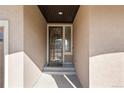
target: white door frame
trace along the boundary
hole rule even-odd
[[[66,26],[70,26],[71,28],[71,52],[64,52],[64,46],[63,49],[63,63],[64,61],[64,55],[72,55],[73,51],[72,52],[73,48],[72,50],[73,46],[73,29],[72,24],[59,24],[49,23],[51,24],[47,24],[47,65],[49,62],[49,27],[52,26],[58,26],[63,27],[63,34],[64,32],[63,41],[63,45],[64,43],[65,39],[64,41],[65,37],[65,28]]]
[[[8,88],[8,53],[9,55],[8,50],[9,50],[8,43],[8,33],[9,35],[8,26],[8,21],[6,20],[0,20],[0,26],[3,27],[4,31],[4,36],[3,40],[4,38],[3,44],[4,42],[4,88]]]

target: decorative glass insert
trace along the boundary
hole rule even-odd
[[[71,27],[70,26],[66,26],[65,29],[65,46],[64,49],[65,47],[65,52],[71,52]]]
[[[55,65],[62,64],[63,60],[63,28],[61,27],[49,27],[49,63],[50,61],[49,65]]]

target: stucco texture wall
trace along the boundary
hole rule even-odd
[[[46,39],[45,40],[47,26],[46,22],[39,10],[37,6],[17,6],[13,5],[15,6],[0,6],[0,20],[8,20],[9,30],[9,57],[8,55],[9,60],[8,75],[9,73],[8,82],[9,87],[32,87],[34,83],[39,77],[43,66],[46,61]]]
[[[73,59],[75,66],[77,74],[82,85],[82,87],[89,87],[89,21],[88,6],[80,6],[79,10],[78,11],[75,19],[73,24],[74,36],[74,59]]]
[[[124,34],[123,28],[124,29],[123,25],[124,14],[123,9],[124,11],[124,6],[80,6],[79,10],[77,14],[73,24],[74,28],[74,61],[77,73],[83,87],[88,87],[88,83],[90,88],[91,87],[124,87],[124,67],[123,69],[124,63],[124,41],[123,33]],[[89,83],[88,81],[89,78]]]
[[[90,43],[89,49],[90,59],[90,87],[124,87],[124,47],[124,35],[123,37],[124,31],[124,6],[89,6],[90,8],[90,39],[89,37]]]
[[[8,87],[23,87],[23,57],[22,53],[23,49],[23,6],[0,6],[0,20],[7,20],[9,24],[8,23],[9,33],[8,35],[9,39],[9,54],[8,58],[9,56],[8,69]],[[22,60],[19,60],[20,59]]]
[[[9,24],[9,53],[11,54],[17,52],[19,52],[23,50],[23,6],[18,6],[14,5],[16,6],[0,6],[0,20],[8,20]]]
[[[37,6],[24,6],[24,80],[25,84],[24,82],[24,87],[32,87],[34,83],[38,80],[41,74],[41,72],[46,61],[46,36],[47,28],[47,24],[43,16]]]

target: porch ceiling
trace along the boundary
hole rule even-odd
[[[79,5],[38,5],[39,8],[41,12],[45,18],[48,23],[73,23],[73,21],[76,15],[79,8]]]

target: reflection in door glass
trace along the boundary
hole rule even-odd
[[[72,27],[69,26],[65,27],[65,52],[71,52],[71,28]]]
[[[63,37],[62,31],[62,27],[49,27],[49,64],[51,65],[55,64],[54,65],[58,64],[62,64],[63,58],[63,41],[62,37]]]

